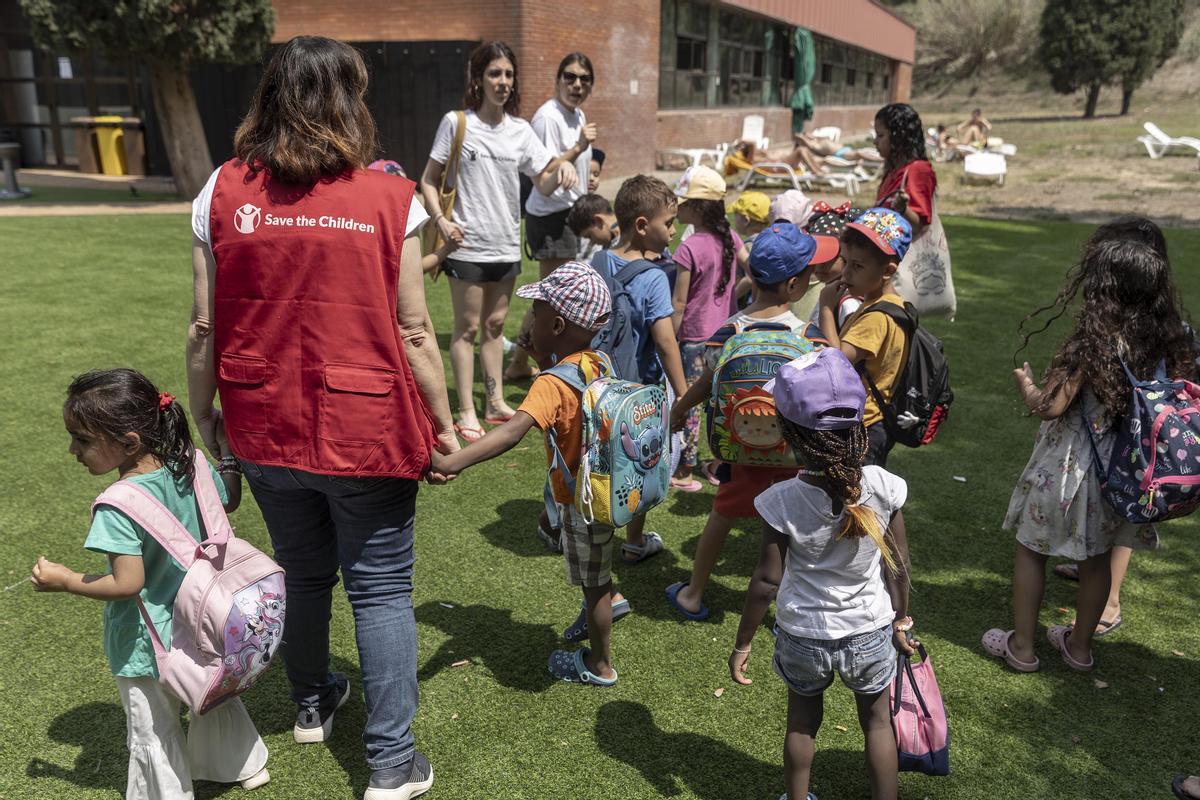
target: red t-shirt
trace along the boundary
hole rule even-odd
[[[908,199],[908,207],[917,213],[922,223],[927,225],[931,222],[933,210],[933,199],[937,184],[937,178],[931,163],[923,159],[916,159],[903,166],[896,168],[886,175],[877,194],[876,205],[892,208],[892,196],[903,187]]]

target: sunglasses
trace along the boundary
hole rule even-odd
[[[589,86],[593,84],[594,78],[592,75],[569,72],[563,72],[559,78],[565,85],[572,85],[577,81],[584,86]]]

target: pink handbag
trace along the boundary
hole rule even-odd
[[[147,531],[187,572],[173,603],[171,648],[165,647],[139,596],[138,605],[154,646],[160,684],[197,713],[203,713],[246,690],[264,674],[281,642],[285,611],[284,572],[271,558],[244,540],[235,538],[204,456],[196,451],[193,487],[207,537],[199,544],[180,521],[157,499],[134,483],[119,480],[97,498],[93,506],[106,505],[119,509]]]
[[[891,688],[892,720],[898,751],[899,770],[919,772],[931,775],[949,775],[949,736],[947,716],[932,664],[923,646],[918,644],[919,662],[914,666],[906,655],[899,654],[898,672]]]

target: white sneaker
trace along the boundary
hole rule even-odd
[[[252,776],[239,782],[243,790],[252,790],[260,787],[266,784],[270,781],[270,776],[268,771],[265,767]]]

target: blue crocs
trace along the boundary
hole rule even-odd
[[[678,601],[678,595],[681,590],[689,584],[686,582],[679,582],[671,585],[666,589],[666,595],[668,602],[674,610],[690,621],[705,621],[709,616],[709,610],[706,606],[702,604],[697,612],[691,612],[681,606]]]
[[[617,683],[618,677],[614,669],[614,678],[607,679],[594,674],[587,669],[584,659],[585,655],[591,651],[587,648],[581,648],[574,651],[556,650],[551,654],[548,663],[548,670],[554,677],[566,682],[597,685],[598,686],[611,686]]]
[[[565,640],[572,643],[586,639],[588,635],[586,616],[586,603],[584,603],[575,621],[563,631],[562,635]],[[623,598],[612,606],[612,619],[613,623],[630,614],[632,610],[627,599]]]

